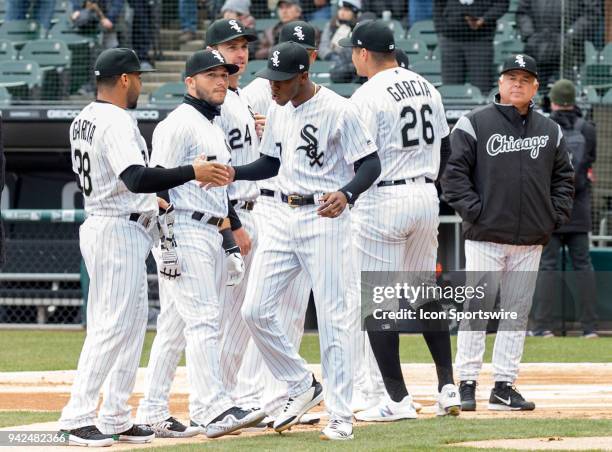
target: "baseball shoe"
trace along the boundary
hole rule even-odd
[[[581,337],[585,339],[595,339],[599,338],[599,337],[598,333],[594,330],[585,330],[582,335]]]
[[[293,398],[289,397],[284,408],[282,413],[277,417],[274,423],[274,430],[280,433],[281,432],[288,429],[295,424],[298,423],[302,415],[320,403],[323,399],[323,389],[320,383],[316,381],[313,374],[312,380],[312,384],[310,388],[299,396]]]
[[[204,434],[205,436],[206,432],[206,426],[202,424],[199,424],[192,420],[190,422],[190,426],[198,429],[198,433]],[[235,435],[236,436],[241,434],[243,430],[236,430],[227,434],[231,435]]]
[[[304,413],[299,419],[298,424],[307,425],[313,425],[318,424],[321,420],[321,413]]]
[[[443,386],[438,396],[438,399],[436,405],[436,416],[444,416],[448,415],[457,416],[460,414],[462,404],[458,388],[453,384],[448,384]]]
[[[69,430],[60,430],[59,432],[62,437],[66,439],[68,445],[72,446],[107,447],[113,445],[114,441],[113,435],[108,435],[101,433],[95,425],[86,426]]]
[[[403,419],[417,419],[417,413],[412,402],[412,397],[408,395],[399,402],[394,402],[388,397],[378,405],[367,410],[359,412],[354,415],[357,420],[369,422],[386,422],[395,421]]]
[[[208,424],[205,429],[205,433],[208,438],[215,438],[229,434],[241,429],[250,427],[256,425],[266,417],[265,411],[259,409],[253,410],[247,410],[234,406],[220,415]]]
[[[554,337],[554,335],[552,331],[539,329],[540,330],[529,331],[527,335],[531,337],[535,337],[550,338]]]
[[[459,391],[461,403],[461,411],[476,411],[476,403],[475,392],[477,384],[475,380],[465,380],[460,382]]]
[[[165,420],[157,423],[147,424],[147,427],[153,431],[158,438],[184,438],[196,436],[201,432],[200,428],[196,426],[187,426],[183,424],[174,417],[170,417]]]
[[[325,440],[351,440],[354,438],[353,434],[353,430],[352,423],[350,422],[335,419],[330,421],[326,427],[321,431],[320,435],[320,439]]]
[[[115,435],[113,435],[117,441],[122,442],[137,444],[150,443],[155,437],[155,432],[144,425],[140,425],[134,424],[131,428],[125,431]]]
[[[367,410],[378,405],[380,401],[380,397],[367,397],[364,393],[360,392],[356,392],[353,397],[351,405],[351,409],[354,414],[358,412]]]
[[[523,397],[510,382],[496,382],[494,387],[491,392],[488,408],[489,410],[506,411],[530,411],[535,409],[535,404],[532,402],[526,401]]]

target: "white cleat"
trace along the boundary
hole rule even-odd
[[[458,389],[454,384],[448,384],[443,386],[438,396],[438,399],[436,405],[436,416],[446,416],[448,415],[457,416],[461,413],[461,401]]]
[[[417,419],[417,413],[414,407],[411,396],[407,395],[401,402],[395,402],[388,398],[375,407],[364,411],[359,412],[354,415],[357,420],[369,422],[389,422],[404,419]]]
[[[206,426],[205,433],[208,438],[215,438],[230,434],[240,434],[235,432],[239,430],[251,427],[256,425],[267,416],[264,411],[259,409],[255,410],[244,409],[237,407],[233,407],[227,410]]]
[[[147,424],[148,428],[154,431],[157,438],[184,438],[196,436],[202,431],[198,426],[187,426],[183,424],[174,417],[170,417],[167,419],[158,423]]]
[[[374,407],[380,403],[380,397],[367,397],[363,392],[358,392],[354,394],[351,405],[351,409],[354,414],[358,412],[367,410]]]
[[[325,440],[351,440],[354,438],[353,433],[352,423],[350,422],[335,419],[330,421],[326,427],[322,430],[320,435],[320,439]]]
[[[313,381],[311,387],[306,391],[297,397],[288,399],[283,411],[276,419],[274,425],[274,430],[279,433],[290,428],[290,427],[299,422],[299,419],[308,411],[320,403],[323,399],[323,389],[320,383],[317,382],[313,375]]]

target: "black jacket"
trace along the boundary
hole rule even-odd
[[[495,33],[497,20],[508,11],[509,5],[509,0],[475,0],[469,5],[463,4],[458,0],[434,0],[433,9],[433,16],[436,31],[444,36],[458,41],[493,40]],[[465,19],[465,15],[484,19],[484,25],[480,28],[476,30],[472,30]]]
[[[445,198],[464,220],[463,229],[465,239],[516,245],[546,244],[555,228],[568,221],[572,205],[573,191],[573,171],[559,125],[530,108],[525,120],[513,106],[494,103],[474,110],[458,120],[451,134],[451,154],[441,181]]]
[[[572,212],[570,216],[570,221],[555,232],[563,233],[570,232],[590,232],[592,227],[591,222],[591,183],[588,177],[588,171],[596,159],[596,151],[597,141],[595,125],[588,121],[584,121],[581,131],[585,138],[586,144],[583,158],[574,167],[575,175],[574,182],[575,194]],[[551,114],[550,118],[556,122],[564,129],[573,129],[575,123],[578,118],[582,117],[582,112],[577,108],[571,111],[558,111]]]

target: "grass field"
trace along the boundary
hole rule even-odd
[[[0,343],[4,345],[0,350],[0,371],[31,371],[75,369],[84,338],[84,332],[76,331],[32,331],[6,330],[0,332]],[[559,338],[546,339],[540,338],[527,338],[523,362],[612,362],[612,338],[602,338],[595,340],[587,340],[576,337]],[[406,335],[401,337],[401,361],[405,363],[431,363],[431,357],[423,339],[420,335]],[[301,345],[301,353],[308,363],[320,363],[318,334],[306,334]],[[148,332],[140,365],[146,368],[154,333]],[[484,362],[490,362],[494,337],[490,334],[487,338],[487,348]],[[455,337],[453,337],[453,350],[455,350]],[[183,359],[180,365],[185,365]]]

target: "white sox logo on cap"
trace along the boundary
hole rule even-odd
[[[273,64],[273,66],[278,67],[280,63],[279,56],[280,52],[277,50],[275,51],[274,51],[272,56],[270,60]]]
[[[302,26],[297,26],[294,28],[294,32],[293,34],[299,39],[297,40],[303,41],[305,38],[305,36],[303,32]]]
[[[236,21],[237,20],[232,19],[227,22],[229,23],[231,28],[235,30],[239,33],[243,32],[242,31],[241,27],[240,27]]]
[[[518,65],[519,64],[520,67],[525,67],[526,65],[525,61],[524,60],[523,55],[519,55],[521,54],[517,55],[516,54],[515,61]]]
[[[221,63],[225,63],[225,61],[222,56],[218,50],[212,50],[211,52],[215,58],[219,60]]]

